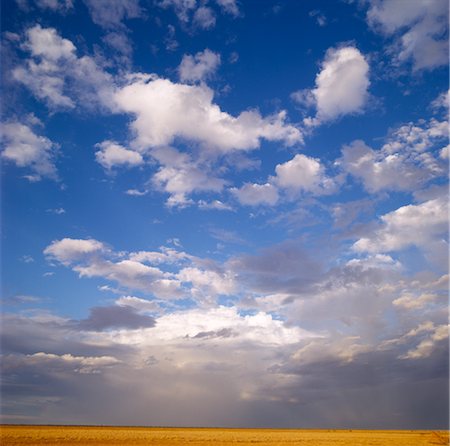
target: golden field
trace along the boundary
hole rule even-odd
[[[230,445],[251,446],[278,446],[291,445],[314,446],[337,445],[362,446],[406,446],[449,445],[449,431],[388,431],[354,430],[305,430],[283,429],[225,429],[195,428],[166,428],[120,427],[54,426],[23,426],[3,425],[0,430],[1,446],[20,445],[32,446],[37,445],[93,445],[97,446],[110,445],[178,445],[201,446],[211,445],[220,446]]]

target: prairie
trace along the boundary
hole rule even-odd
[[[44,426],[2,425],[0,432],[1,444],[5,446],[20,445],[34,446],[43,445],[79,445],[92,446],[115,445],[178,445],[201,446],[211,445],[220,446],[230,445],[251,446],[280,446],[289,445],[316,446],[334,445],[369,446],[408,446],[449,445],[449,431],[421,431],[417,430],[405,431],[357,430],[321,430],[269,429],[232,429],[210,428],[167,428],[121,427],[72,426]]]

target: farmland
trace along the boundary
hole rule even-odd
[[[56,426],[24,426],[2,425],[1,430],[1,442],[2,446],[23,445],[33,446],[42,445],[93,445],[97,446],[110,445],[179,445],[202,446],[210,445],[223,446],[227,445],[254,446],[276,446],[293,445],[314,446],[337,445],[366,446],[411,446],[444,445],[449,444],[449,433],[445,431],[388,431],[354,430],[305,430],[283,429],[222,429],[200,428],[156,428],[134,427]]]

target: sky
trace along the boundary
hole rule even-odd
[[[448,1],[435,0],[5,0],[1,10],[2,104],[1,174],[2,336],[1,422],[12,423],[308,428],[429,429],[448,428],[448,157]]]

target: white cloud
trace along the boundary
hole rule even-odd
[[[395,190],[412,191],[422,186],[434,178],[444,175],[445,171],[443,164],[434,157],[431,149],[435,143],[433,139],[442,139],[440,134],[435,138],[430,133],[429,129],[422,129],[411,124],[402,127],[393,135],[392,139],[379,150],[374,150],[358,139],[342,149],[342,157],[337,162],[344,170],[362,181],[366,190],[370,192],[377,192],[383,190]]]
[[[141,17],[142,15],[142,11],[139,5],[139,0],[84,0],[89,10],[93,22],[102,27],[108,29],[122,26],[122,20]]]
[[[44,9],[49,9],[53,11],[58,12],[64,13],[73,8],[73,0],[36,0],[36,4],[39,8]]]
[[[130,307],[134,309],[139,312],[154,312],[159,310],[159,306],[157,302],[144,299],[133,296],[123,296],[118,299],[115,302],[117,305],[122,306]]]
[[[399,62],[407,61],[412,59],[414,70],[431,69],[448,64],[448,39],[446,35],[448,24],[448,2],[437,0],[410,0],[406,9],[404,0],[372,0],[367,15],[368,24],[385,35],[394,37],[394,45],[391,51],[395,54],[394,59]]]
[[[21,47],[30,53],[31,57],[12,71],[13,78],[27,87],[37,98],[46,102],[49,107],[54,109],[65,108],[74,109],[77,104],[83,107],[90,108],[102,107],[109,110],[113,109],[112,97],[113,87],[111,76],[100,68],[92,57],[86,56],[78,58],[76,54],[76,49],[72,42],[60,36],[54,28],[43,28],[38,24],[26,31],[26,40]]]
[[[189,296],[200,302],[212,302],[218,294],[230,294],[234,291],[236,286],[233,273],[219,270],[212,261],[199,259],[175,248],[161,247],[160,251],[116,252],[110,250],[101,242],[91,239],[86,240],[65,238],[53,242],[44,250],[44,254],[51,260],[55,260],[70,268],[82,277],[92,278],[99,277],[119,284],[130,289],[140,290],[165,300],[176,299]]]
[[[198,204],[199,209],[204,210],[211,210],[228,211],[232,211],[233,209],[231,206],[219,200],[213,200],[210,202],[208,202],[204,200],[199,200],[197,204]]]
[[[208,2],[193,0],[163,0],[159,2],[159,6],[165,8],[172,8],[183,26],[187,26],[191,25],[195,28],[210,29],[214,27],[216,23],[215,13],[211,7],[206,5]],[[215,0],[215,3],[220,7],[221,11],[234,17],[238,17],[240,14],[239,8],[236,0]]]
[[[144,251],[134,252],[130,253],[129,258],[134,261],[138,262],[147,263],[155,265],[164,264],[175,264],[182,263],[193,258],[192,256],[182,251],[177,250],[172,248],[162,246],[159,251]]]
[[[221,60],[220,54],[214,52],[206,48],[203,52],[196,53],[195,56],[185,54],[178,68],[179,79],[183,82],[190,82],[203,81],[211,77],[216,72]]]
[[[123,32],[118,32],[115,31],[107,33],[103,38],[103,41],[120,53],[124,56],[124,61],[129,63],[129,58],[131,57],[133,50],[132,42],[127,35]]]
[[[74,356],[71,354],[66,354],[60,355],[42,352],[29,355],[26,355],[23,359],[26,363],[37,364],[45,364],[48,369],[63,369],[70,367],[75,373],[100,373],[103,368],[117,365],[123,362],[112,356],[98,356],[94,357],[78,356]]]
[[[216,3],[221,7],[223,11],[235,17],[239,16],[241,14],[240,13],[238,5],[237,0],[216,0]]]
[[[445,195],[444,197],[433,199],[417,205],[409,205],[401,207],[396,210],[386,214],[381,217],[381,226],[368,237],[361,238],[353,245],[353,249],[360,252],[369,252],[376,253],[396,251],[412,246],[416,246],[425,249],[434,249],[447,233],[448,229],[448,199]]]
[[[442,109],[447,110],[449,109],[450,102],[449,95],[450,91],[448,90],[443,92],[431,103],[431,108],[436,111],[438,111]]]
[[[178,18],[181,22],[186,23],[189,21],[189,17],[191,12],[196,9],[197,5],[197,0],[162,0],[159,4],[160,7],[167,8],[172,7],[174,10]]]
[[[132,150],[127,149],[113,141],[106,140],[96,145],[100,150],[95,153],[97,162],[103,166],[104,168],[109,170],[116,166],[125,166],[132,167],[140,165],[144,163],[144,161],[141,154]]]
[[[210,270],[202,270],[197,268],[189,267],[188,268],[184,268],[179,272],[177,277],[183,282],[190,283],[192,284],[192,292],[194,297],[200,297],[204,296],[208,298],[214,297],[217,295],[228,295],[233,294],[236,290],[236,285],[233,273],[226,272],[222,273]]]
[[[316,88],[311,91],[317,110],[316,118],[307,118],[304,122],[308,125],[318,125],[323,122],[330,121],[345,115],[358,113],[362,112],[366,103],[368,98],[368,94],[367,90],[370,84],[369,77],[369,66],[363,54],[357,48],[350,46],[338,48],[329,48],[321,65],[321,70],[316,77]],[[307,94],[302,96],[308,98]],[[294,95],[295,100],[298,95]]]
[[[232,194],[236,197],[241,204],[246,205],[252,206],[263,205],[275,205],[278,201],[279,197],[277,188],[270,183],[262,184],[245,183],[241,188],[231,188],[230,190]]]
[[[36,135],[31,127],[18,122],[7,122],[2,125],[3,142],[2,140],[3,149],[0,155],[3,159],[13,163],[20,167],[26,167],[30,169],[32,174],[27,177],[32,181],[36,181],[43,177],[47,177],[53,179],[57,179],[57,173],[54,161],[55,156],[58,145],[47,138],[43,136]]]
[[[193,19],[193,25],[198,28],[205,29],[210,29],[215,27],[216,22],[216,18],[213,10],[208,7],[202,6],[197,9],[194,14]]]
[[[64,208],[60,207],[61,208],[50,208],[45,211],[51,213],[53,214],[60,215],[67,213],[66,212],[66,210]]]
[[[428,303],[433,302],[439,297],[435,294],[429,293],[425,293],[418,295],[408,292],[406,292],[392,302],[394,306],[395,306],[407,309],[421,309],[425,307]]]
[[[152,147],[170,145],[177,137],[190,141],[199,143],[206,148],[226,152],[234,150],[247,150],[259,148],[261,138],[271,141],[281,141],[289,146],[302,142],[302,135],[296,127],[286,123],[286,115],[285,111],[263,118],[256,110],[246,111],[234,117],[223,111],[213,102],[213,91],[205,85],[193,86],[173,83],[165,79],[156,79],[151,76],[140,76],[131,80],[130,84],[119,90],[116,95],[116,101],[120,109],[135,116],[131,126],[136,136],[134,143],[138,149],[144,151]]]
[[[276,176],[271,178],[274,183],[280,187],[293,191],[313,191],[318,192],[333,187],[333,181],[325,176],[325,168],[321,165],[320,160],[306,156],[302,154],[297,154],[290,160],[282,164],[278,164],[275,169]]]
[[[387,269],[391,270],[396,269],[400,269],[403,267],[399,261],[394,260],[391,256],[383,254],[376,254],[362,259],[352,259],[347,262],[345,266],[352,267],[356,267],[362,271],[366,271],[372,269]]]
[[[218,192],[222,190],[226,181],[215,177],[207,171],[203,170],[193,164],[187,164],[184,166],[162,166],[153,177],[153,182],[156,186],[171,194],[166,204],[170,207],[177,206],[183,206],[194,203],[187,196],[189,193],[200,191],[214,191]]]
[[[44,250],[44,254],[66,265],[81,260],[87,255],[102,252],[106,250],[105,244],[93,239],[77,239],[66,238],[54,241]]]
[[[235,307],[218,306],[210,309],[194,309],[163,315],[157,319],[155,327],[150,328],[152,336],[146,336],[146,332],[138,333],[115,333],[117,341],[125,344],[139,342],[143,344],[150,344],[172,343],[177,340],[185,339],[185,343],[190,341],[203,342],[213,338],[215,343],[220,342],[225,344],[249,341],[258,344],[268,346],[277,346],[293,344],[304,338],[311,336],[308,332],[297,327],[287,327],[282,321],[274,319],[270,314],[260,312],[254,315],[241,316]],[[104,332],[103,337],[112,336]]]
[[[449,335],[449,328],[447,324],[443,325],[435,326],[431,321],[420,326],[415,330],[413,330],[405,335],[399,340],[400,342],[409,337],[415,337],[422,332],[429,333],[425,338],[420,341],[416,346],[400,357],[400,359],[419,359],[429,357],[433,352],[437,346],[437,344],[448,339]]]

